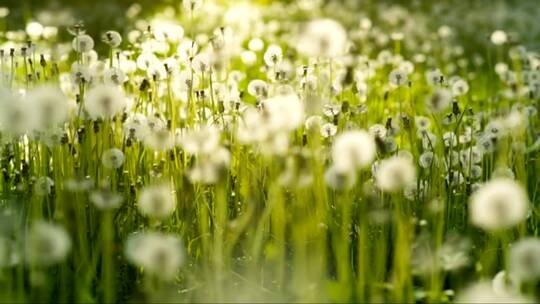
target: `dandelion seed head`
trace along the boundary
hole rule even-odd
[[[514,275],[510,274],[506,271],[502,270],[497,273],[492,280],[492,287],[494,292],[499,296],[514,295],[518,295],[520,291],[520,283]]]
[[[501,30],[497,30],[493,32],[490,37],[491,42],[495,45],[501,45],[505,44],[508,40],[508,36],[507,36],[506,32],[505,32]]]
[[[214,127],[200,126],[199,128],[191,129],[185,132],[181,137],[180,142],[183,148],[188,154],[193,155],[209,155],[218,150],[220,142],[220,133],[218,129]]]
[[[54,185],[54,181],[49,177],[43,176],[45,177],[40,177],[36,179],[34,186],[34,193],[37,195],[42,196],[49,195],[51,192]]]
[[[101,161],[104,167],[110,169],[117,169],[121,167],[123,165],[125,157],[123,152],[120,149],[116,148],[112,148],[103,152]]]
[[[415,182],[416,178],[416,168],[409,158],[401,156],[395,156],[381,161],[375,173],[375,180],[378,187],[382,190],[388,192],[394,192],[402,190],[406,186]]]
[[[102,36],[102,41],[109,45],[110,47],[114,48],[119,47],[122,42],[122,36],[116,31],[111,31],[113,30],[105,32]]]
[[[54,264],[62,262],[67,256],[71,248],[71,241],[65,229],[55,224],[40,221],[33,224],[29,229],[26,241],[26,260],[29,264],[34,265],[48,266]]]
[[[297,40],[297,44],[296,46],[299,52],[309,57],[334,58],[345,55],[348,39],[346,31],[340,23],[332,19],[316,19],[318,20],[313,20],[306,24]]]
[[[322,137],[327,138],[335,136],[337,132],[337,126],[332,123],[324,123],[320,128],[320,133]]]
[[[36,111],[31,111],[32,107],[28,98],[23,98],[18,94],[14,94],[7,89],[0,87],[0,106],[2,107],[2,111],[0,111],[0,128],[7,133],[14,135],[21,135],[25,133],[39,128],[38,122],[39,122],[37,115],[40,114]]]
[[[283,59],[283,52],[281,47],[277,45],[273,44],[274,45],[269,45],[263,57],[265,64],[270,67],[278,66],[282,61]]]
[[[406,85],[408,82],[408,73],[403,69],[395,69],[390,72],[389,77],[388,75],[390,84],[397,87]]]
[[[508,260],[509,270],[510,274],[521,281],[532,281],[540,278],[540,240],[537,238],[527,237],[520,240],[513,244],[511,248]]]
[[[455,96],[461,96],[467,94],[469,90],[469,85],[465,80],[461,79],[458,79],[454,81],[451,86],[452,94]]]
[[[106,85],[97,85],[89,90],[86,96],[84,106],[90,117],[94,119],[101,118],[111,118],[125,109],[126,105],[126,98],[123,92],[117,87]]]
[[[143,215],[160,220],[164,220],[170,216],[175,211],[176,207],[175,197],[174,196],[170,185],[152,185],[144,187],[140,192],[137,205],[138,209]]]
[[[369,166],[375,158],[376,154],[376,145],[372,136],[367,132],[363,130],[355,130],[351,131],[347,131],[342,133],[337,136],[332,147],[332,157],[335,167],[340,170],[354,171]]]
[[[28,36],[32,39],[37,39],[41,37],[44,31],[44,27],[41,23],[34,21],[30,22],[26,25],[26,32]]]
[[[175,135],[169,130],[164,127],[156,127],[152,128],[149,123],[147,131],[144,136],[143,141],[144,145],[155,151],[165,151],[173,149],[176,143]]]
[[[76,52],[81,53],[86,53],[92,51],[94,47],[94,41],[91,36],[84,34],[80,35],[78,35],[74,37],[72,43],[72,47]]]
[[[94,204],[98,208],[102,210],[106,210],[115,209],[119,207],[123,201],[123,197],[119,194],[112,191],[108,189],[102,189],[94,191],[89,194],[89,198],[90,202]]]
[[[438,113],[443,111],[448,108],[451,103],[452,99],[452,94],[449,90],[445,89],[437,89],[431,96],[426,99],[426,104],[433,112]]]
[[[248,43],[248,49],[254,52],[259,52],[263,50],[264,48],[264,42],[262,39],[258,38],[252,38]]]
[[[141,232],[129,236],[125,245],[125,255],[129,261],[139,267],[143,268],[144,272],[157,278],[166,281],[174,279],[177,272],[184,263],[185,259],[183,246],[181,240],[174,236],[155,232]]]
[[[432,151],[429,151],[422,153],[419,158],[419,166],[425,169],[430,168],[435,165],[436,165],[437,161],[437,157],[435,155]]]
[[[340,168],[334,165],[327,170],[324,175],[326,184],[330,187],[336,190],[346,190],[352,188],[356,181],[356,173],[353,171]]]
[[[69,107],[67,98],[58,87],[50,85],[42,85],[31,90],[26,94],[26,98],[30,107],[35,111],[38,121],[36,121],[36,128],[40,129],[44,129],[52,127],[67,120]]]
[[[511,228],[524,220],[527,214],[529,206],[529,201],[526,193],[522,186],[513,180],[506,178],[496,178],[491,180],[482,186],[470,196],[469,207],[469,213],[471,222],[476,226],[489,231]]]
[[[266,99],[262,103],[262,111],[267,120],[267,126],[272,132],[283,131],[291,131],[302,125],[304,121],[305,111],[304,105],[303,103],[296,94],[288,94],[284,95],[280,95]]]
[[[111,68],[104,71],[103,76],[104,83],[107,85],[123,85],[127,80],[126,74],[120,69],[118,68]]]

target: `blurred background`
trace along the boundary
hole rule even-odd
[[[523,44],[533,49],[540,47],[540,24],[536,21],[540,13],[540,0],[250,0],[203,0],[203,2],[211,2],[226,6],[234,6],[241,2],[253,4],[271,6],[277,3],[287,3],[293,5],[316,5],[323,14],[332,16],[334,6],[346,6],[358,13],[358,17],[368,17],[375,22],[381,15],[391,19],[397,9],[414,18],[425,19],[425,25],[435,30],[442,25],[447,25],[453,28],[461,39],[468,39],[473,46],[484,38],[485,34],[478,29],[489,31],[503,29]],[[1,29],[14,30],[24,28],[25,23],[32,20],[37,21],[44,25],[58,26],[62,35],[62,28],[79,21],[84,22],[90,34],[97,35],[110,29],[126,32],[133,23],[129,21],[129,15],[134,19],[152,16],[166,9],[175,11],[175,15],[181,15],[182,0],[19,0],[1,0],[0,5],[0,23]]]

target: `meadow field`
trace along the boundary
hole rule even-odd
[[[149,1],[56,1],[53,5],[34,8],[34,1],[9,2],[0,8],[0,303],[534,303],[540,300],[540,74],[540,5],[535,1],[351,1],[347,0],[245,1],[201,0],[158,1],[150,7]]]

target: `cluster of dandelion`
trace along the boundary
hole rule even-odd
[[[540,280],[540,239],[534,236],[538,232],[537,196],[540,145],[538,107],[540,95],[540,56],[513,41],[503,30],[493,30],[486,48],[491,57],[468,58],[448,25],[429,35],[413,32],[414,26],[400,27],[395,18],[411,21],[406,14],[380,18],[380,24],[344,11],[342,18],[312,17],[321,14],[318,0],[262,7],[246,3],[227,6],[209,1],[183,0],[180,17],[170,10],[150,21],[137,18],[137,4],[127,12],[135,27],[124,34],[111,30],[94,40],[80,23],[68,28],[73,37],[67,44],[56,40],[59,29],[31,21],[24,31],[8,31],[0,48],[1,211],[0,258],[0,301],[104,302],[127,301],[325,301],[534,302]],[[94,49],[100,43],[109,54],[100,57]]]

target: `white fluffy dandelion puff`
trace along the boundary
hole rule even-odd
[[[481,228],[489,231],[509,228],[518,224],[524,220],[527,214],[529,206],[529,201],[526,193],[522,186],[513,180],[506,178],[497,178],[488,182],[482,186],[471,196],[469,204],[469,213],[471,222],[475,225]]]
[[[170,280],[174,278],[178,270],[184,264],[184,250],[181,240],[174,236],[155,232],[144,232],[131,235],[128,238],[125,247],[125,253],[128,260],[139,267],[143,268],[144,272],[154,276],[159,279],[166,280]]]
[[[140,191],[137,207],[142,214],[149,217],[161,220],[165,219],[171,215],[176,208],[176,203],[174,194],[170,186],[165,184],[161,185],[155,185],[147,186]]]
[[[115,86],[103,85],[98,85],[89,90],[86,96],[84,103],[85,108],[91,118],[95,119],[98,118],[110,118],[123,111],[126,106],[126,98],[122,90]]]
[[[357,130],[353,131],[347,131],[337,136],[332,148],[332,158],[335,166],[340,169],[345,170],[354,170],[367,167],[372,163],[376,155],[376,145],[374,139],[368,132],[361,130]]]

